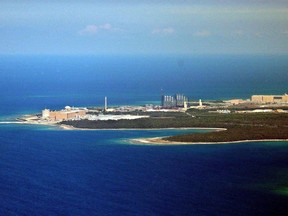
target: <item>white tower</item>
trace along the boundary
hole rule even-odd
[[[44,119],[48,119],[50,116],[50,110],[49,109],[46,109],[42,110],[42,118]]]
[[[186,111],[188,107],[187,102],[188,101],[184,101],[184,108],[182,108]]]
[[[202,107],[203,106],[202,101],[203,100],[199,99],[199,107]]]
[[[104,107],[104,111],[107,111],[107,97],[105,97]]]

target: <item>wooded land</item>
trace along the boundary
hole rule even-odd
[[[250,140],[273,139],[288,139],[288,113],[235,113],[229,114],[209,113],[201,111],[194,112],[189,111],[185,113],[154,113],[150,115],[150,113],[145,113],[145,115],[149,115],[152,117],[133,120],[121,120],[115,121],[111,120],[107,121],[91,121],[87,120],[69,121],[61,122],[61,124],[69,125],[76,128],[97,129],[117,129],[121,128],[125,129],[142,128],[140,129],[159,128],[180,128],[191,127],[224,128],[228,130],[213,132],[192,134],[180,135],[164,138],[165,139],[170,141],[191,142],[224,142],[229,141]]]

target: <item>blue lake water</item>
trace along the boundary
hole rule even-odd
[[[119,130],[67,131],[52,127],[14,124],[0,124],[0,215],[286,215],[288,210],[288,157],[288,142],[269,142],[221,145],[190,145],[168,146],[133,145],[124,141],[130,138],[164,136],[188,132],[181,130]],[[1,121],[8,121],[22,114],[41,111],[44,107],[55,109],[61,108],[66,105],[83,106],[102,106],[104,96],[108,96],[110,104],[132,104],[159,103],[161,93],[184,93],[192,98],[202,99],[248,98],[251,94],[262,93],[281,94],[287,91],[287,56],[274,56],[190,57],[184,56],[155,58],[149,57],[109,57],[39,57],[3,56],[0,61],[0,88],[1,92],[0,109]],[[204,132],[192,129],[190,132]]]

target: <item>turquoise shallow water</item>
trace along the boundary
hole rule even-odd
[[[131,138],[165,136],[187,132],[180,130],[117,130],[71,131],[45,126],[10,124],[0,124],[0,215],[154,215],[287,215],[288,159],[288,142],[269,142],[222,145],[181,145],[175,146],[131,145],[124,141]],[[108,96],[109,104],[141,104],[153,101],[159,102],[162,93],[184,93],[195,99],[247,97],[255,93],[268,93],[279,94],[287,91],[287,56],[268,56],[198,57],[140,58],[116,58],[43,57],[14,57],[0,58],[0,121],[10,121],[23,114],[39,112],[44,108],[58,109],[66,105],[83,106],[102,106],[104,96]],[[179,59],[185,61],[180,67],[177,63]],[[204,132],[197,129],[190,132]]]

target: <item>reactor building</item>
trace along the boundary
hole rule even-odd
[[[184,107],[186,102],[188,102],[188,98],[185,95],[181,94],[177,94],[173,96],[169,95],[163,95],[162,97],[162,102],[161,100],[162,104],[161,102],[163,108],[171,108]]]
[[[48,109],[46,109],[42,110],[42,119],[44,119],[54,121],[61,121],[75,119],[81,118],[85,116],[87,111],[86,109],[74,108],[69,107],[71,106],[66,106],[65,109],[57,111],[52,111]]]

